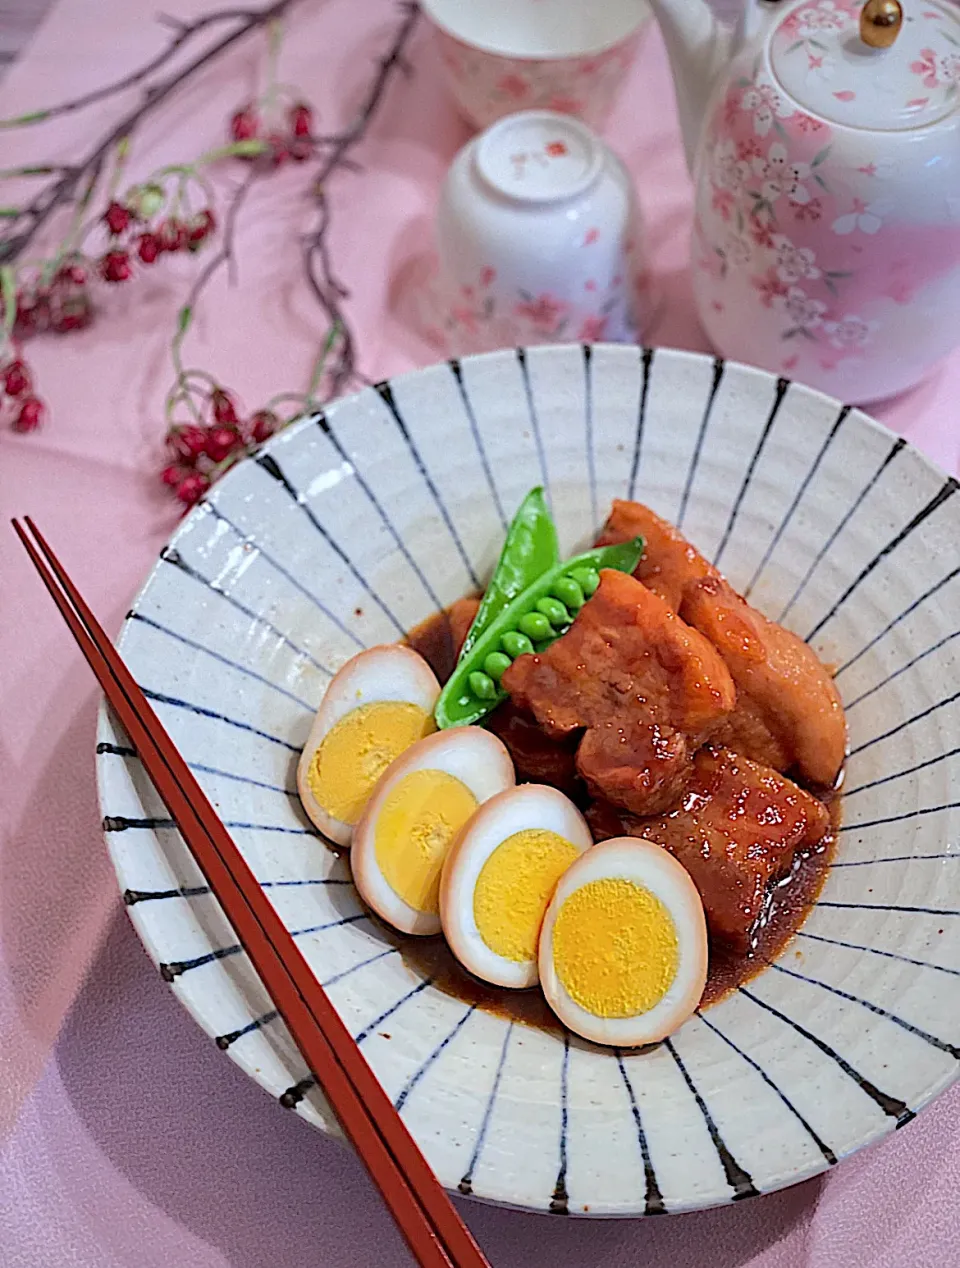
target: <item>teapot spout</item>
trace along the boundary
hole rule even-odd
[[[687,165],[692,173],[696,150],[709,99],[720,75],[727,66],[742,38],[742,29],[735,35],[734,30],[718,20],[705,0],[650,0],[665,44],[672,72]]]

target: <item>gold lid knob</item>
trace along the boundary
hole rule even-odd
[[[899,0],[867,0],[860,14],[860,37],[871,48],[884,49],[892,46],[900,32],[903,22],[903,11]]]

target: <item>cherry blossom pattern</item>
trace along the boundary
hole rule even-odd
[[[847,315],[837,320],[827,320],[823,322],[823,329],[831,345],[843,353],[849,355],[855,354],[870,343],[874,334],[879,328],[879,322],[865,320],[856,315]]]
[[[920,50],[920,57],[910,64],[911,71],[919,76],[925,88],[932,89],[946,87],[949,96],[955,93],[960,82],[960,52],[944,54],[928,47]]]
[[[514,316],[530,323],[537,333],[543,335],[558,335],[562,333],[567,321],[570,305],[547,292],[535,297],[522,291],[522,299],[514,306]]]
[[[848,235],[857,230],[870,235],[876,234],[882,226],[885,217],[891,213],[892,205],[887,201],[879,200],[868,203],[861,199],[854,199],[852,210],[835,219],[832,225],[833,232],[839,235]]]
[[[795,107],[781,96],[771,84],[754,83],[745,89],[740,99],[740,108],[752,116],[753,126],[756,135],[764,137],[768,135],[776,119],[788,118],[794,114]]]
[[[772,245],[776,255],[776,274],[781,281],[790,284],[816,279],[821,276],[821,269],[816,265],[814,252],[811,248],[798,247],[784,234],[774,234],[772,238]]]
[[[791,203],[802,205],[810,201],[811,195],[804,181],[811,173],[811,163],[791,160],[786,146],[780,142],[775,142],[769,147],[766,157],[755,158],[751,165],[753,172],[760,180],[760,196],[767,204],[775,205],[783,196]]]
[[[822,324],[827,308],[826,304],[809,296],[801,287],[791,286],[785,295],[775,296],[772,301],[772,307],[783,315],[790,323],[789,328],[783,332],[782,338],[786,339],[799,335],[810,337],[810,333]]]

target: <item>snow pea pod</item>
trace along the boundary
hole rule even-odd
[[[574,613],[598,587],[600,570],[611,569],[632,573],[642,555],[644,540],[639,536],[628,542],[594,549],[558,565],[537,578],[500,612],[461,659],[439,697],[434,714],[440,729],[476,723],[508,696],[499,682],[507,667],[506,661],[530,652],[541,651],[568,629]],[[526,620],[532,613],[540,619],[535,622]],[[554,598],[556,604],[541,601]]]
[[[548,570],[556,567],[560,559],[556,530],[545,501],[543,487],[535,487],[527,494],[513,518],[498,563],[460,653],[459,661],[463,661],[488,627],[523,590]]]

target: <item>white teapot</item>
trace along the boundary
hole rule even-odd
[[[692,248],[694,290],[701,323],[718,351],[859,403],[885,398],[917,384],[960,339],[960,9],[942,0],[750,0],[736,32],[717,22],[704,0],[652,0],[672,64],[687,156],[695,182],[695,221]]]

